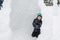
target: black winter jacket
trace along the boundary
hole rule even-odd
[[[38,20],[37,18],[35,19],[34,19],[33,23],[33,27],[36,29],[40,29],[40,28],[42,24],[42,20]]]

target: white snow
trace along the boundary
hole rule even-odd
[[[12,32],[9,26],[10,24],[10,19],[9,15],[11,11],[10,6],[11,6],[10,3],[11,5],[10,0],[8,1],[9,0],[4,0],[3,7],[1,11],[0,9],[0,40],[11,40],[12,38],[11,39],[12,33]]]
[[[11,20],[10,24],[10,28],[11,26],[13,33],[14,31],[14,40],[36,40],[36,38],[31,37],[32,31],[33,33],[33,29],[32,22],[35,17],[36,17],[36,13],[40,10],[38,7],[38,1],[36,0],[19,0],[15,1],[17,0],[12,0],[12,8],[11,6],[12,11],[10,15]]]
[[[57,0],[54,0],[54,4],[55,5],[46,7],[43,2],[42,0],[39,0],[39,6],[40,6],[43,17],[43,24],[41,29],[42,31],[41,35],[38,36],[40,37],[36,40],[60,40],[59,36],[60,38],[60,31],[59,33],[60,27],[59,28],[60,24],[59,26],[60,22],[60,20],[59,22],[60,18],[59,19],[60,15],[60,13],[59,9],[60,11],[60,6],[59,6],[55,3],[57,3]],[[41,6],[41,4],[42,4],[42,5]]]
[[[1,11],[0,9],[0,40],[60,40],[59,36],[60,38],[60,30],[59,32],[60,28],[59,25],[60,27],[60,17],[59,19],[60,15],[60,10],[59,12],[60,8],[60,7],[57,6],[56,1],[57,0],[54,0],[54,6],[47,6],[47,8],[43,2],[43,0],[4,0],[3,7]],[[41,12],[43,16],[43,24],[41,28],[41,33],[38,38],[36,38],[34,37],[35,38],[31,37],[32,31],[33,33],[33,28],[32,23],[34,18],[36,18],[36,16],[37,12]]]

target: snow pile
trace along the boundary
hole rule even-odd
[[[59,19],[60,15],[60,10],[59,12],[60,8],[59,6],[58,6],[56,1],[58,0],[54,0],[53,3],[54,1],[54,5],[52,6],[45,6],[42,0],[40,0],[39,3],[40,8],[43,16],[43,24],[41,28],[41,33],[42,31],[41,36],[40,34],[37,40],[60,40],[59,36],[60,38],[59,34],[60,35],[59,29],[60,29],[59,25],[60,27],[59,23],[60,25],[60,20],[59,22],[60,18]],[[41,4],[42,4],[42,5],[41,6]]]
[[[11,4],[11,0],[4,0],[3,4],[3,8],[0,10],[0,40],[10,40],[12,35],[12,32],[9,26],[10,24],[10,19],[9,15],[11,11],[11,6],[10,8]]]

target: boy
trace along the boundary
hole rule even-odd
[[[34,19],[33,24],[34,30],[32,34],[32,37],[34,37],[38,38],[38,36],[41,32],[40,33],[40,28],[42,24],[42,15],[39,13],[36,19]]]

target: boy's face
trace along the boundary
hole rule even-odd
[[[38,20],[41,20],[43,18],[40,16],[38,16]]]

